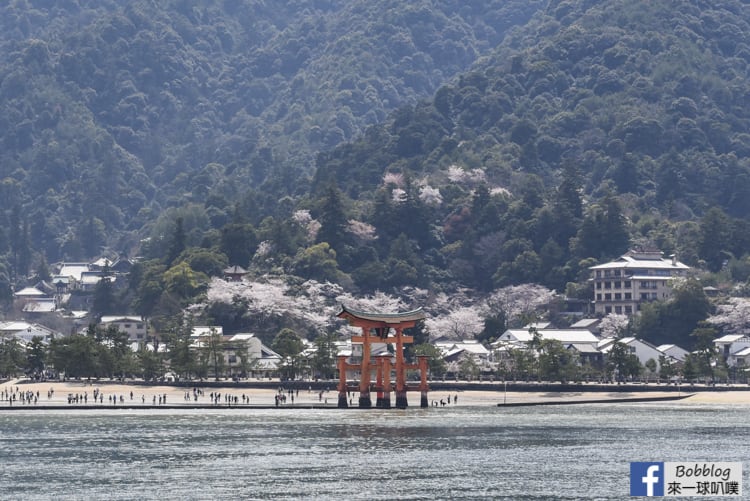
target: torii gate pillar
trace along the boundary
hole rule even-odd
[[[337,358],[337,362],[339,373],[338,398],[338,408],[348,408],[347,390],[346,377],[346,373],[348,366],[346,361],[347,355],[339,355]]]

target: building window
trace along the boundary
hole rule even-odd
[[[649,296],[648,293],[641,293],[640,295],[640,299],[646,301],[647,301]]]
[[[237,363],[237,359],[236,355],[229,355],[228,358],[228,362],[229,364],[233,364]]]
[[[607,289],[611,289],[611,282],[607,281],[608,282],[604,282],[604,288]]]
[[[600,270],[596,270],[596,278],[601,278],[602,275]]]
[[[624,293],[624,299],[627,300],[631,300],[632,298],[632,294],[628,292]]]
[[[130,329],[131,328],[131,324],[124,324],[124,328],[126,329]]]
[[[612,310],[611,306],[606,306],[605,309],[605,314],[609,314],[613,311]]]
[[[604,275],[605,278],[609,278],[611,275],[611,271],[609,270],[605,270]]]
[[[602,300],[602,296],[600,293],[596,295],[596,297],[597,301],[601,301]]]
[[[601,282],[597,282],[596,284],[596,288],[599,289],[603,288],[602,287],[602,283]]]
[[[611,294],[609,293],[605,293],[604,297],[606,301],[610,301],[611,299]]]
[[[614,288],[616,289],[620,289],[621,287],[621,282],[619,281],[615,282],[614,283]]]
[[[621,270],[614,270],[614,276],[617,277],[621,276]]]
[[[624,288],[630,288],[631,286],[631,282],[629,281],[625,281],[624,284]]]
[[[622,314],[622,307],[620,306],[615,306],[615,313],[618,314]]]
[[[136,325],[136,328],[140,330],[144,328],[144,325],[139,323],[139,324]]]
[[[625,306],[625,314],[632,314],[632,306]]]
[[[619,293],[615,293],[614,297],[616,301],[617,300],[621,300],[622,298],[621,299],[621,294]]]
[[[653,301],[654,300],[658,299],[658,294],[654,292],[653,294],[652,292],[650,297]]]

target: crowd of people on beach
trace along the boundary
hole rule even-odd
[[[153,394],[148,399],[144,393],[138,399],[133,391],[117,394],[113,393],[106,394],[99,388],[94,388],[90,391],[68,393],[66,398],[55,398],[55,388],[51,386],[47,392],[47,406],[54,406],[66,402],[70,406],[92,405],[105,406],[132,406],[140,399],[140,406],[165,406],[168,402],[167,393]],[[223,393],[219,391],[212,391],[207,394],[204,389],[196,387],[183,392],[183,404],[173,404],[173,406],[205,405],[216,406],[251,406],[251,397],[243,393]],[[7,402],[8,406],[19,405],[38,405],[40,400],[40,391],[23,390],[18,386],[11,386],[0,389],[0,402]],[[300,389],[280,386],[274,395],[273,406],[278,407],[299,404]],[[310,386],[307,392],[309,394],[307,404],[315,401],[319,404],[326,406],[329,402],[327,395],[329,388],[314,391]],[[443,406],[457,403],[458,395],[449,396],[431,402],[433,407]],[[355,403],[351,392],[347,392],[351,406]],[[252,403],[257,406],[270,405],[259,402],[255,401]]]
[[[4,388],[0,393],[0,401],[7,401],[10,406],[16,403],[23,405],[36,405],[40,397],[39,391],[35,392],[27,390],[28,391],[22,391],[16,386],[9,389]]]
[[[440,398],[439,402],[439,404],[442,408],[446,405],[450,405],[451,403],[451,396],[450,393],[445,400]],[[453,404],[457,404],[458,395],[456,393],[453,397]],[[432,404],[433,408],[438,406],[438,401],[434,400],[433,399]]]
[[[135,396],[133,390],[126,394],[105,394],[100,388],[94,388],[91,392],[87,391],[72,393],[68,393],[63,401],[72,406],[93,404],[104,405],[106,400],[107,405],[115,406],[135,403]],[[210,392],[207,396],[204,389],[194,387],[193,389],[184,393],[184,404],[205,404],[208,397],[208,404],[216,406],[225,405],[229,406],[250,405],[251,401],[250,396],[243,393],[239,394],[222,393],[217,391]],[[3,387],[0,391],[0,402],[7,402],[8,406],[19,405],[38,405],[40,398],[40,391],[23,391],[17,386]],[[139,398],[141,405],[163,406],[167,404],[167,393],[155,394],[149,399],[142,393]],[[55,390],[52,386],[47,393],[47,405],[55,405],[60,403],[60,399],[54,399]],[[287,395],[280,389],[276,396],[276,406],[286,402]],[[294,403],[294,392],[290,389],[289,394],[292,403]]]

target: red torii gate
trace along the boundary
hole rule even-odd
[[[414,327],[417,322],[424,319],[425,315],[421,308],[411,311],[391,314],[362,312],[349,309],[342,305],[342,310],[336,316],[346,319],[350,325],[362,328],[362,336],[352,336],[351,343],[362,343],[362,363],[356,364],[346,362],[346,355],[338,356],[338,365],[340,380],[338,387],[339,396],[338,408],[348,408],[346,372],[349,369],[359,369],[361,374],[359,385],[359,408],[372,408],[371,395],[371,372],[373,368],[377,370],[375,390],[378,396],[376,407],[390,408],[391,378],[391,356],[386,354],[375,357],[374,364],[371,355],[371,344],[376,343],[395,344],[396,408],[404,408],[408,407],[406,373],[407,369],[419,369],[421,375],[419,389],[421,393],[421,407],[428,407],[427,390],[427,356],[418,356],[418,364],[406,364],[404,358],[404,344],[413,343],[413,337],[403,335],[403,330]],[[389,336],[390,329],[394,329],[394,335]]]

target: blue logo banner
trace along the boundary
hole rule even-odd
[[[630,462],[630,496],[664,496],[664,462]]]

